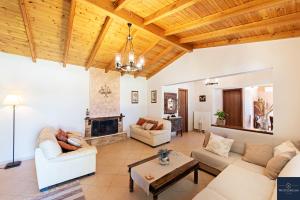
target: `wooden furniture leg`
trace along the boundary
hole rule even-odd
[[[133,192],[134,190],[134,182],[132,178],[131,179],[131,175],[130,174],[129,188],[130,192]]]
[[[194,170],[194,184],[198,184],[198,168],[197,168],[195,169]]]

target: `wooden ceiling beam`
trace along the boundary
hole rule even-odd
[[[70,44],[72,36],[73,28],[73,22],[75,14],[76,4],[76,0],[71,0],[71,4],[70,9],[68,23],[66,39],[65,44],[63,59],[63,66],[66,67],[68,56]]]
[[[149,74],[148,74],[146,78],[148,79],[150,78],[163,69],[172,63],[176,60],[183,56],[186,52],[183,51],[177,55],[170,60],[166,63],[158,67],[154,71]]]
[[[205,33],[192,36],[179,39],[181,43],[186,43],[215,38],[223,36],[242,33],[262,29],[268,27],[268,28],[273,27],[287,25],[291,24],[295,22],[299,22],[300,20],[300,12],[295,13],[272,18],[242,25],[223,29],[215,31]]]
[[[294,30],[292,31],[288,31],[276,33],[267,34],[256,36],[249,37],[236,39],[230,40],[225,40],[208,43],[199,44],[195,44],[194,47],[195,48],[207,48],[212,47],[229,45],[238,44],[248,43],[264,41],[273,40],[290,38],[295,37],[300,37],[300,30]]]
[[[123,8],[124,8],[124,6],[131,0],[119,0],[115,1],[115,10],[117,11]]]
[[[98,50],[99,50],[110,27],[112,22],[112,19],[108,16],[107,16],[102,26],[101,31],[100,31],[96,41],[86,64],[86,68],[88,69],[91,65],[94,59],[97,54]]]
[[[32,32],[31,23],[30,23],[28,14],[26,8],[24,0],[19,0],[19,4],[23,20],[28,41],[30,51],[32,60],[34,62],[36,62],[36,57],[37,59],[36,53],[36,49],[34,41]]]
[[[114,6],[113,5],[110,0],[81,0],[89,3],[99,8],[103,11],[103,13],[115,19],[127,22],[131,22],[136,28],[147,32],[156,37],[164,41],[185,51],[192,51],[192,45],[186,44],[180,44],[179,42],[179,38],[175,36],[164,36],[165,30],[156,25],[152,24],[145,26],[144,23],[144,19],[141,17],[135,14],[124,9],[123,9],[116,11]]]
[[[144,26],[155,22],[161,19],[171,15],[182,10],[191,6],[198,2],[200,0],[177,0],[171,4],[166,6],[152,14],[145,18]]]
[[[146,71],[148,70],[146,69],[147,67],[149,70],[149,66],[150,67],[161,59],[163,59],[161,58],[170,52],[170,51],[174,49],[174,47],[172,46],[170,46],[168,47],[156,56],[155,56],[154,60],[153,58],[150,62],[147,63],[149,64],[146,63],[146,68],[144,68],[143,70],[135,74],[135,78],[136,77],[145,72]]]
[[[158,44],[160,40],[158,39],[156,40],[149,45],[142,53],[140,56],[144,56],[149,52]],[[139,72],[136,72],[134,75],[135,79],[136,78]]]
[[[192,21],[188,22],[184,24],[175,26],[168,30],[166,30],[165,35],[172,35],[183,32],[198,28],[204,26],[208,25],[234,17],[247,13],[264,9],[274,6],[278,4],[287,1],[285,0],[254,0],[235,7],[233,7],[223,11]]]
[[[113,57],[113,58],[110,63],[110,64],[105,67],[105,73],[106,73],[110,72],[108,71],[114,68],[115,64],[115,57]],[[135,38],[137,34],[137,30],[135,29],[134,29],[131,34],[131,35],[134,41],[134,37]],[[124,51],[126,47],[126,40],[119,52],[120,53],[124,52]]]

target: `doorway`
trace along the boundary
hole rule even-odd
[[[188,130],[188,90],[186,89],[178,89],[178,115],[182,117],[182,130],[183,132],[187,132]]]
[[[240,87],[239,89],[235,89],[223,90],[223,111],[227,114],[229,114],[226,117],[226,125],[228,126],[232,126],[243,127],[243,109],[242,94],[242,90]]]

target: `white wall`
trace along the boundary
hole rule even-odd
[[[129,125],[134,124],[136,123],[139,118],[140,117],[147,116],[147,81],[146,79],[141,77],[135,78],[133,76],[129,75],[125,75],[120,78],[120,106],[121,114],[122,112],[125,116],[124,121],[124,129],[128,134],[129,132]],[[132,104],[131,101],[131,91],[139,91],[139,103],[137,104]]]
[[[151,78],[148,83],[148,91],[154,90],[158,90],[158,95],[161,95],[161,86],[171,84],[203,79],[210,77],[215,77],[265,69],[273,68],[274,98],[274,134],[281,137],[290,138],[297,138],[299,134],[298,119],[300,112],[300,86],[299,82],[300,66],[299,56],[300,48],[300,38],[264,42],[236,45],[203,49],[195,50],[194,52],[187,54]],[[156,104],[148,104],[149,115],[156,116],[161,116],[161,101]]]
[[[88,108],[90,96],[89,92],[90,74],[82,67],[69,65],[64,69],[60,63],[42,60],[38,60],[37,63],[33,63],[30,58],[8,54],[0,53],[0,144],[1,148],[0,157],[0,163],[5,163],[11,160],[12,156],[12,109],[1,104],[6,95],[13,93],[21,95],[24,101],[24,105],[17,107],[16,116],[16,158],[21,160],[33,158],[36,139],[40,131],[43,127],[50,126],[67,130],[74,130],[84,133],[84,121],[86,108]],[[124,122],[124,128],[127,132],[129,125],[135,123],[139,117],[147,115],[147,82],[145,78],[136,78],[126,75],[120,78],[120,110],[125,115]],[[139,90],[139,104],[131,104],[131,90]]]
[[[25,105],[17,107],[16,112],[16,150],[15,154],[17,159],[24,159],[33,157],[36,138],[39,132],[43,127],[48,126],[59,127],[68,130],[84,131],[84,123],[85,111],[89,103],[89,74],[81,67],[70,66],[63,68],[61,63],[39,60],[34,64],[29,58],[2,53],[0,53],[0,144],[1,148],[0,157],[0,162],[10,161],[12,157],[12,109],[2,105],[3,100],[7,94],[16,93],[22,96]]]

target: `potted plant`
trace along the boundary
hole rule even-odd
[[[223,111],[218,110],[214,115],[217,116],[216,125],[225,126],[226,122],[226,116],[227,114]]]

